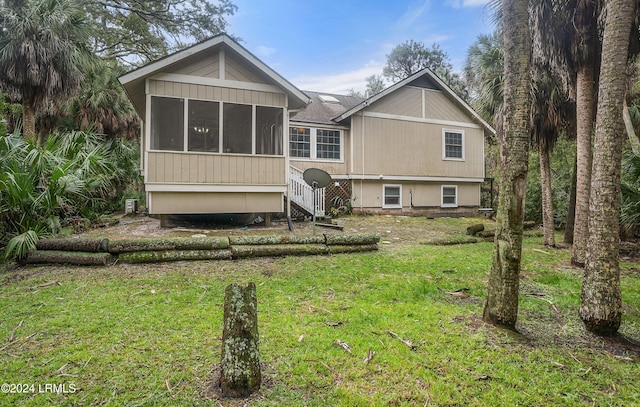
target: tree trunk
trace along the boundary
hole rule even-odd
[[[41,250],[79,251],[82,252],[107,252],[109,243],[108,239],[97,238],[95,239],[89,239],[59,238],[57,239],[41,239],[36,244],[36,249]]]
[[[245,288],[235,284],[228,285],[225,290],[224,313],[224,324],[222,340],[222,351],[221,374],[220,382],[222,395],[226,397],[246,397],[261,386],[261,376],[259,356],[259,341],[257,319],[257,308],[256,285],[251,282]]]
[[[485,321],[514,329],[517,318],[520,264],[521,260],[525,195],[528,166],[528,152],[530,141],[530,116],[531,104],[530,95],[531,75],[530,71],[531,57],[531,40],[528,19],[528,0],[503,0],[504,54],[505,61],[504,102],[504,136],[500,140],[500,163],[501,169],[499,202],[496,214],[496,231],[492,265],[488,283],[488,292],[483,315]]]
[[[23,98],[23,135],[26,139],[35,141],[36,136],[35,125],[35,108],[31,99]]]
[[[555,247],[555,238],[554,234],[555,230],[554,212],[552,196],[551,175],[551,170],[549,152],[548,148],[540,148],[539,158],[540,162],[540,172],[542,195],[542,210],[543,220],[544,242],[544,246]]]
[[[200,260],[232,260],[232,255],[231,250],[227,249],[222,249],[218,250],[177,250],[155,251],[145,251],[122,253],[118,255],[119,261],[123,263],[147,263],[162,262],[177,261]]]
[[[592,160],[592,140],[594,109],[594,69],[592,63],[588,62],[577,71],[576,99],[577,139],[576,147],[577,151],[577,175],[574,231],[571,263],[580,267],[584,266],[586,244],[588,236],[589,206],[589,201],[591,182]]]
[[[616,333],[621,323],[622,307],[620,284],[619,253],[620,241],[619,232],[621,160],[625,132],[622,117],[626,80],[626,66],[629,44],[629,36],[635,14],[636,0],[613,0],[607,3],[608,8],[603,37],[603,46],[595,137],[594,160],[591,190],[594,191],[590,199],[590,216],[585,268],[579,313],[587,329],[595,333],[604,335]]]
[[[52,250],[33,250],[28,255],[25,263],[30,264],[62,264],[85,265],[93,265],[106,266],[113,265],[118,258],[108,253],[80,252],[75,252]]]
[[[576,195],[577,173],[577,161],[574,161],[574,167],[572,177],[571,187],[566,219],[565,231],[564,236],[564,243],[572,244],[573,240],[574,229],[575,215]]]
[[[287,244],[285,245],[256,245],[234,246],[231,247],[232,255],[234,259],[240,258],[255,257],[283,256],[288,255],[310,255],[329,254],[329,247],[323,244],[310,244],[306,245],[300,244]]]

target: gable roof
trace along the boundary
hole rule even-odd
[[[336,123],[333,118],[356,106],[364,101],[362,97],[341,95],[322,92],[304,91],[304,93],[310,97],[311,101],[304,109],[295,113],[289,121],[298,122],[335,125]]]
[[[121,75],[118,79],[128,93],[131,88],[135,87],[144,86],[145,79],[152,76],[162,70],[180,62],[188,58],[202,54],[213,48],[224,46],[250,63],[263,73],[279,87],[286,92],[292,105],[297,107],[306,105],[310,102],[310,98],[283,77],[276,72],[249,51],[226,34],[223,33],[164,57],[160,59]]]
[[[332,118],[336,123],[346,119],[379,100],[401,88],[406,85],[410,84],[415,81],[424,81],[425,76],[431,84],[444,93],[459,107],[473,118],[479,125],[492,134],[495,134],[495,130],[476,112],[445,83],[432,71],[428,68],[424,68],[423,70],[419,71],[408,77],[392,85],[378,93],[366,99],[342,113]]]

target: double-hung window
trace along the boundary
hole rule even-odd
[[[443,159],[448,160],[464,160],[464,132],[456,130],[443,130]]]
[[[441,189],[441,207],[458,207],[457,200],[458,190],[457,186],[451,186],[443,185]]]
[[[401,185],[394,185],[384,184],[383,187],[383,203],[382,207],[386,209],[387,208],[402,208],[402,189]]]
[[[312,160],[342,160],[342,131],[329,129],[301,127],[290,127],[289,134],[289,151],[291,157],[304,158]]]

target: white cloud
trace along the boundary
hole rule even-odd
[[[466,8],[482,6],[486,5],[491,0],[449,0],[445,3],[447,4],[454,8]]]
[[[310,76],[305,75],[293,78],[291,82],[295,84],[299,89],[304,90],[315,91],[339,94],[347,94],[351,88],[356,91],[364,92],[366,88],[366,78],[372,75],[378,75],[382,73],[383,64],[375,61],[371,61],[364,66],[358,69],[351,71],[324,75]]]
[[[257,56],[262,58],[267,57],[275,53],[277,49],[270,47],[264,46],[260,45],[262,46],[257,46],[255,49],[255,53]]]
[[[426,11],[430,8],[430,0],[425,0],[418,2],[412,2],[408,8],[408,9],[400,18],[396,23],[396,28],[402,29],[406,29],[412,26],[413,23]]]

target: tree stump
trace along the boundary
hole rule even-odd
[[[466,234],[471,236],[475,236],[480,232],[484,231],[484,224],[475,224],[470,226],[469,226],[466,231]]]
[[[224,315],[224,324],[222,342],[222,355],[220,385],[222,396],[235,398],[246,397],[260,388],[261,376],[258,346],[257,305],[256,288],[255,283],[251,282],[245,287],[235,284],[228,285],[225,290]]]

